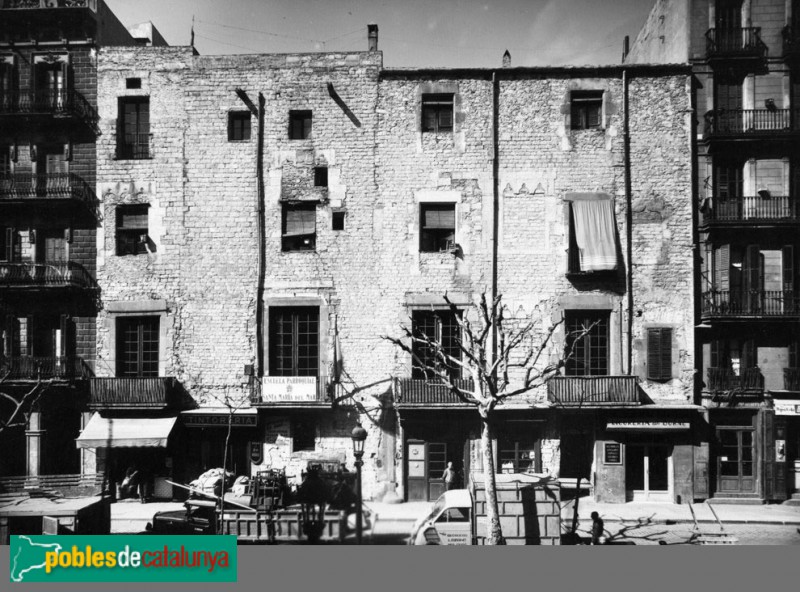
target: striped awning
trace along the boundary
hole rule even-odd
[[[81,448],[115,448],[166,447],[169,437],[178,417],[132,418],[105,418],[95,413],[76,440],[76,447]]]

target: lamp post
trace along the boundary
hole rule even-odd
[[[367,433],[360,423],[352,430],[351,437],[353,443],[353,447],[357,477],[356,488],[357,497],[356,520],[356,533],[358,546],[362,544],[362,486],[361,471],[363,464],[364,444],[367,437]]]

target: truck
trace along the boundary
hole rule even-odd
[[[499,515],[507,545],[561,545],[560,487],[557,481],[548,476],[522,473],[504,473],[495,476]],[[472,473],[467,489],[453,489],[442,494],[437,500],[429,513],[415,522],[409,541],[409,545],[482,545],[486,542],[487,527],[485,478],[482,473]]]

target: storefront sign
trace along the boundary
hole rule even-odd
[[[261,464],[263,457],[263,444],[259,441],[251,441],[249,444],[249,453],[250,459],[253,464]]]
[[[292,402],[317,401],[317,377],[273,377],[271,376],[262,378],[262,401],[267,402]]]
[[[606,429],[618,431],[660,431],[683,430],[688,430],[690,426],[689,422],[661,421],[632,421],[628,422],[608,422]]]
[[[774,400],[774,407],[776,415],[800,415],[800,400]]]
[[[621,444],[617,442],[608,442],[604,444],[604,464],[618,465],[622,464],[622,453]]]
[[[257,424],[258,416],[254,414],[235,414],[231,417],[227,412],[222,414],[184,414],[183,417],[184,424],[190,427],[227,427],[230,419],[231,426],[236,427],[255,427]]]

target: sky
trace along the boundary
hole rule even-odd
[[[513,66],[611,64],[620,63],[624,35],[630,35],[632,42],[656,0],[140,0],[105,0],[125,26],[151,20],[170,45],[188,45],[194,18],[195,46],[202,55],[334,51],[366,51],[368,22],[379,25],[379,44],[385,67],[495,67],[501,64],[504,51],[510,50]]]

